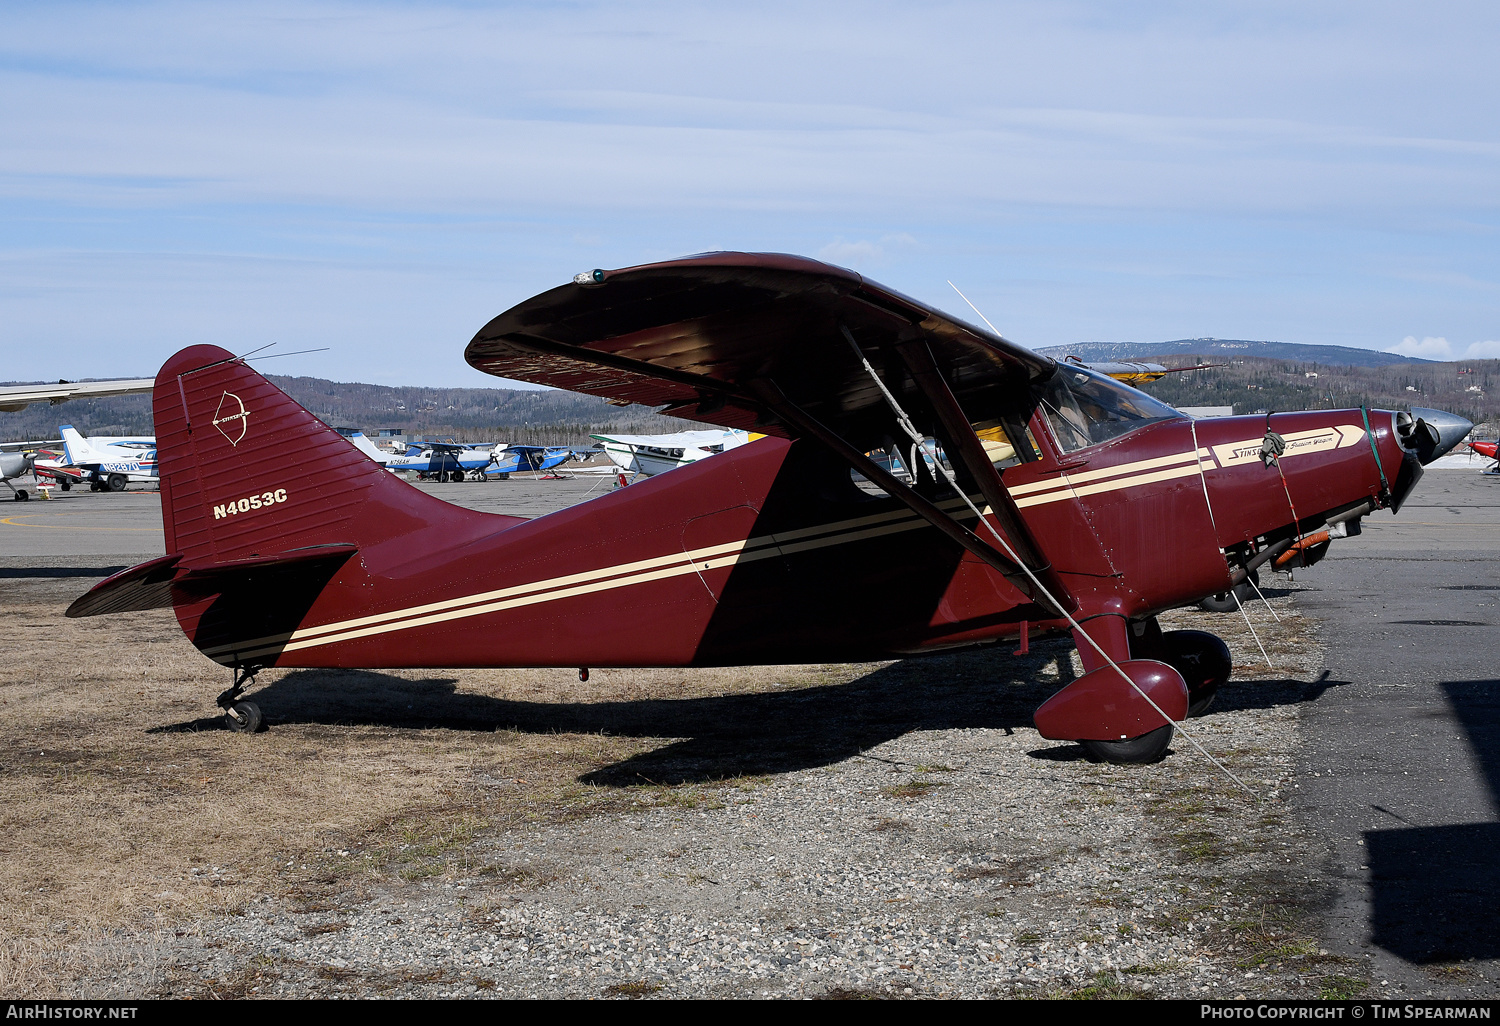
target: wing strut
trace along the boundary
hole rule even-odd
[[[916,382],[932,404],[959,457],[978,484],[981,492],[1020,561],[1035,573],[1047,591],[1072,607],[1076,606],[1032,536],[993,464],[985,452],[968,419],[939,370],[925,342],[918,339],[895,346]],[[1020,446],[1025,439],[1014,439],[1014,445]]]
[[[1040,594],[1022,567],[1001,553],[940,508],[897,479],[832,430],[792,402],[773,381],[761,377],[750,384],[757,398],[785,423],[804,435],[815,439],[846,462],[854,469],[944,533],[951,539],[998,571],[1019,591],[1053,617],[1067,617],[1067,611],[1054,606],[1046,594]]]

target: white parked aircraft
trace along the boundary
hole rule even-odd
[[[737,447],[763,435],[739,430],[719,430],[715,429],[656,435],[616,435],[594,434],[590,436],[600,442],[604,450],[614,464],[626,473],[653,476]]]
[[[94,398],[151,392],[154,386],[154,379],[127,379],[106,381],[74,382],[61,380],[55,384],[48,383],[6,386],[0,386],[0,412],[18,412],[34,402],[48,402],[54,405],[73,398],[90,397]],[[24,501],[30,498],[30,489],[16,487],[11,481],[34,474],[37,463],[67,485],[79,474],[67,474],[62,461],[47,458],[39,459],[40,451],[61,444],[61,440],[47,441],[0,443],[0,482],[10,489],[15,500]],[[151,442],[153,467],[155,443]]]
[[[71,424],[59,427],[65,455],[63,460],[38,460],[35,467],[60,477],[80,479],[89,482],[93,491],[123,491],[130,482],[157,481],[156,439],[151,436],[94,436],[86,439]]]

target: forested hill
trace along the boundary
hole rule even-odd
[[[1169,355],[1198,354],[1220,358],[1256,357],[1304,362],[1315,361],[1325,364],[1372,367],[1400,364],[1427,364],[1431,361],[1385,352],[1348,347],[1280,342],[1213,339],[1195,339],[1152,343],[1136,342],[1084,342],[1068,346],[1048,347],[1037,351],[1059,359],[1072,354],[1085,361],[1133,360],[1138,361]]]
[[[1221,364],[1216,368],[1171,374],[1143,388],[1173,406],[1233,406],[1236,414],[1277,411],[1366,407],[1402,410],[1414,406],[1444,409],[1464,416],[1476,423],[1500,420],[1500,405],[1491,387],[1500,388],[1500,361],[1424,362],[1378,367],[1331,365],[1323,362],[1230,356],[1223,352],[1141,356],[1167,366],[1188,366],[1199,363]]]
[[[657,415],[647,407],[613,407],[600,398],[557,390],[396,387],[338,382],[315,378],[268,375],[269,379],[330,426],[359,428],[372,436],[382,428],[397,428],[414,435],[450,436],[461,441],[505,441],[531,444],[592,445],[588,435],[598,431],[661,433],[704,427],[693,422]],[[16,413],[0,413],[0,440],[56,438],[59,424],[72,424],[86,435],[153,433],[150,395],[74,400],[55,406],[36,404]]]
[[[1222,349],[1199,352],[1133,352],[1128,358],[1179,366],[1214,362],[1215,368],[1170,375],[1144,388],[1174,406],[1233,406],[1236,413],[1367,406],[1386,409],[1428,406],[1450,410],[1477,422],[1500,421],[1500,408],[1490,387],[1500,388],[1500,360],[1442,363],[1419,361],[1380,367],[1352,366],[1309,359],[1274,359],[1240,355]],[[414,435],[450,436],[459,440],[584,445],[593,431],[660,433],[702,427],[640,407],[615,407],[598,398],[556,390],[394,387],[272,375],[270,379],[331,426],[359,428],[372,436],[382,428],[400,428]],[[149,395],[74,400],[55,407],[38,403],[18,413],[0,413],[0,441],[56,437],[59,424],[70,423],[86,434],[152,433]],[[1124,355],[1088,356],[1075,347],[1068,351],[1087,359],[1122,359]]]

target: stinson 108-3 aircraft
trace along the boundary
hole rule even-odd
[[[1098,758],[1137,762],[1162,756],[1176,722],[1207,703],[1232,668],[1224,643],[1204,631],[1161,632],[1156,614],[1232,588],[1260,565],[1288,554],[1309,565],[1377,509],[1397,510],[1428,462],[1458,443],[1471,426],[1453,414],[1352,409],[1193,420],[1104,374],[1048,359],[842,269],[787,255],[719,253],[613,271],[595,270],[512,308],[483,327],[467,347],[467,362],[484,372],[601,396],[767,437],[547,516],[531,520],[464,510],[397,481],[230,352],[202,344],[175,354],[156,377],[154,407],[167,555],[104,579],[69,607],[71,617],[171,605],[188,638],[206,655],[236,672],[219,702],[232,729],[256,730],[262,715],[242,694],[260,667],[702,666],[873,660],[1042,635],[1071,634],[1086,670],[1034,713],[1043,737],[1083,742]],[[880,465],[881,451],[916,469],[901,480]]]

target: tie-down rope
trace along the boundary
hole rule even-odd
[[[840,329],[867,373],[880,390],[894,414],[898,424],[946,479],[948,483],[999,544],[1005,555],[1021,568],[1033,585],[1065,618],[1077,636],[1083,636],[1105,662],[1171,726],[1175,725],[1192,745],[1217,768],[1259,801],[1261,796],[1219,761],[1191,734],[1162,710],[1151,698],[1080,625],[1067,610],[1046,588],[1029,567],[1018,556],[1005,538],[982,514],[959,484],[953,472],[938,459],[935,448],[929,449],[925,436],[918,432],[897,400],[866,358],[846,325],[840,324]]]

